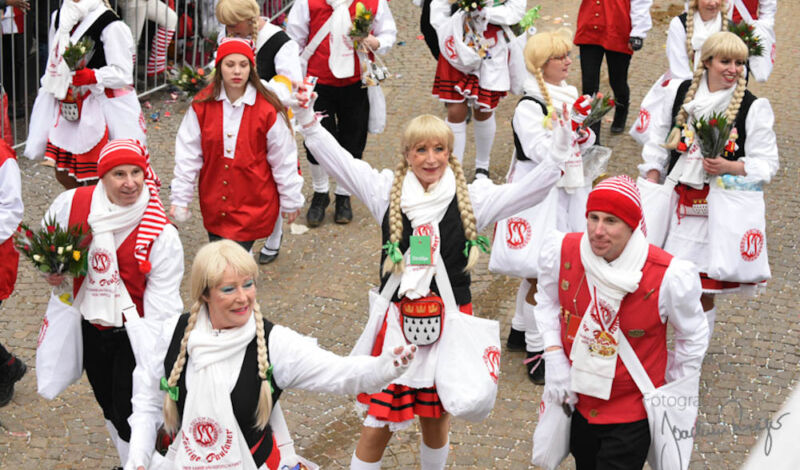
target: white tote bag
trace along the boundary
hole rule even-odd
[[[725,281],[755,283],[771,279],[771,274],[768,261],[765,228],[765,205],[762,191],[730,190],[721,188],[711,182],[708,198],[708,230],[710,254],[709,259],[708,274],[711,278]]]
[[[562,461],[566,458],[569,453],[570,438],[571,416],[567,415],[562,404],[541,400],[539,407],[539,418],[533,436],[533,446],[531,463],[547,470],[555,470]]]
[[[640,145],[645,145],[650,139],[649,131],[652,129],[650,125],[652,117],[662,111],[665,105],[671,106],[677,89],[684,80],[672,78],[671,74],[668,70],[653,84],[644,97],[641,103],[637,119],[633,123],[629,131],[629,135]]]
[[[392,274],[384,286],[383,290],[379,293],[376,287],[369,290],[369,315],[366,326],[350,353],[351,356],[360,355],[371,355],[375,339],[383,325],[383,321],[389,308],[393,294],[399,286],[400,282],[400,276],[396,274]],[[398,322],[390,322],[393,327]],[[394,342],[390,344],[403,344]],[[399,336],[403,337],[401,331]]]
[[[678,203],[678,195],[674,190],[675,186],[675,182],[668,179],[664,184],[655,183],[645,178],[639,177],[636,183],[640,193],[646,230],[646,237],[648,242],[659,247],[663,247],[668,231],[671,217]]]
[[[624,334],[619,336],[619,356],[642,393],[650,430],[651,440],[647,461],[654,470],[687,470],[693,448],[694,430],[699,404],[699,386],[700,372],[696,371],[656,389]]]
[[[52,293],[39,332],[36,360],[37,392],[46,399],[52,400],[71,384],[80,379],[83,371],[83,353],[81,323],[81,314],[71,306],[71,296],[67,293],[58,297]]]
[[[438,30],[439,49],[444,56],[448,63],[461,72],[467,74],[475,72],[481,66],[481,58],[476,51],[464,43],[464,18],[465,14],[461,9],[452,15]]]
[[[538,255],[546,233],[556,227],[556,222],[559,196],[557,188],[553,188],[542,202],[515,215],[497,222],[488,267],[491,272],[521,278],[538,278],[538,267],[537,263]]]
[[[386,104],[384,95],[380,85],[368,86],[367,91],[369,102],[368,132],[372,134],[379,134],[383,132],[386,124]]]
[[[503,24],[502,28],[508,40],[508,53],[509,51],[508,63],[510,86],[511,93],[518,95],[524,93],[524,84],[527,74],[524,56],[524,48],[528,38],[528,33],[524,32],[518,36],[515,37],[509,26]],[[530,28],[534,30],[535,35],[535,28]]]
[[[445,306],[445,322],[439,341],[439,355],[435,373],[435,383],[440,400],[445,410],[454,416],[478,423],[485,419],[491,411],[495,402],[500,371],[500,348],[499,325],[497,321],[468,315],[460,312],[455,302],[451,287],[441,255],[437,253],[437,263],[436,282]]]

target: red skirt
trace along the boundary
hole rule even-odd
[[[74,154],[54,145],[52,142],[48,141],[45,153],[44,158],[53,161],[58,171],[65,171],[79,182],[90,180],[98,179],[97,170],[97,162],[99,158],[101,150],[108,141],[108,129],[106,128],[104,135],[98,143],[86,153],[78,154]]]
[[[479,86],[479,77],[471,74],[465,74],[454,68],[441,54],[438,61],[432,94],[442,102],[459,103],[469,100],[474,100],[482,111],[492,111],[498,106],[500,99],[508,94],[504,91],[493,91],[484,89]]]
[[[402,385],[392,384],[380,392],[373,394],[362,393],[357,396],[358,402],[368,406],[367,414],[383,421],[398,423],[413,419],[415,415],[428,418],[439,418],[446,412],[442,405],[435,387],[416,389]],[[375,340],[371,355],[379,356],[383,348],[385,333],[387,325],[385,320]],[[461,312],[469,315],[473,315],[471,303],[459,306]]]

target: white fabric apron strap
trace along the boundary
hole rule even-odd
[[[303,50],[301,54],[301,60],[307,63],[310,58],[314,53],[325,37],[330,33],[331,27],[331,17],[330,16],[323,25],[317,32],[310,42],[306,46]]]
[[[440,252],[436,252],[436,270],[435,277],[440,296],[443,300],[446,311],[458,311],[458,304],[456,304],[454,296],[447,272],[446,267]]]
[[[744,4],[742,0],[734,0],[734,5],[737,10],[744,21],[748,24],[753,24],[754,20],[752,16],[747,8]]]
[[[644,396],[653,392],[655,388],[647,373],[635,352],[623,333],[618,339],[619,345],[619,357],[625,365],[632,378]]]

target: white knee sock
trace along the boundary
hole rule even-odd
[[[123,440],[119,435],[113,423],[109,420],[105,420],[106,426],[111,438],[112,442],[115,446],[119,455],[121,461],[121,465],[125,465],[127,461],[129,452],[129,443]]]
[[[280,215],[276,221],[272,232],[266,240],[261,252],[267,255],[271,255],[277,253],[280,248],[282,236],[283,230],[282,232],[283,219]]]
[[[449,451],[449,441],[442,447],[437,449],[433,449],[427,446],[421,440],[420,445],[420,456],[421,470],[440,470],[445,468]]]
[[[707,318],[709,329],[709,341],[711,340],[713,333],[715,323],[716,313],[716,307],[713,307],[713,308],[705,312]]]
[[[453,123],[449,121],[445,121],[454,134],[454,142],[452,152],[460,162],[463,162],[463,158],[466,141],[466,121],[459,123]]]
[[[525,337],[526,343],[526,351],[531,352],[536,352],[544,350],[544,344],[542,335],[538,329],[534,314],[534,305],[524,302],[524,315],[526,319]]]
[[[492,147],[496,131],[496,121],[493,113],[489,118],[483,121],[474,120],[474,134],[476,153],[475,168],[482,168],[488,170],[490,161]]]
[[[328,177],[327,173],[320,165],[316,164],[310,164],[310,167],[312,179],[312,185],[314,192],[323,193],[328,193],[329,189]]]
[[[526,279],[522,279],[516,297],[515,308],[515,312],[512,318],[511,327],[515,330],[524,332],[526,328],[526,320],[524,314],[524,308],[525,298],[530,287],[530,283],[528,283]]]
[[[350,470],[379,470],[381,467],[381,460],[374,462],[365,462],[359,459],[354,451],[351,459]]]

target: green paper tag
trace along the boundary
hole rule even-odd
[[[431,240],[431,236],[411,236],[409,249],[410,251],[410,258],[409,265],[432,265]]]

